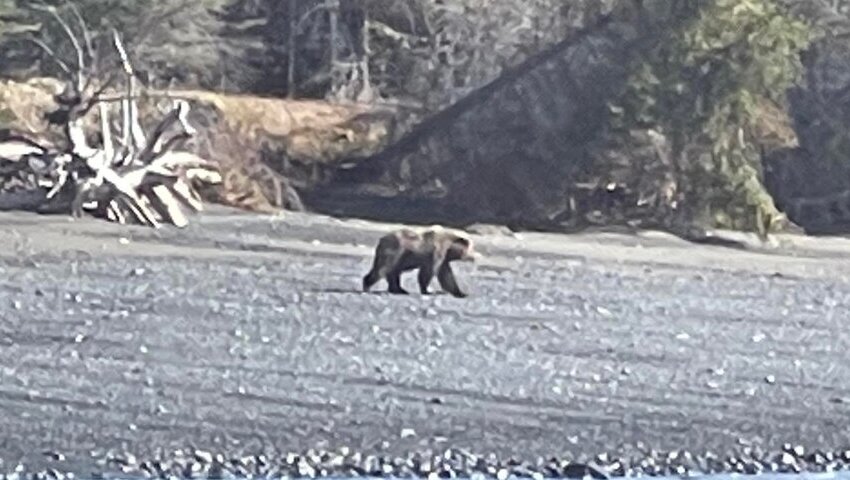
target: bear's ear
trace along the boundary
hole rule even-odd
[[[463,260],[469,260],[474,261],[480,259],[481,255],[474,249],[472,240],[466,237],[458,236],[453,242],[454,249],[458,250],[460,254],[460,258]]]

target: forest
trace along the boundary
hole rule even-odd
[[[847,119],[850,114],[850,2],[837,0],[307,0],[0,0],[0,142],[0,204],[37,209],[86,210],[119,221],[186,223],[174,200],[197,210],[206,199],[256,210],[303,209],[376,216],[397,215],[416,222],[493,222],[513,227],[568,231],[596,224],[681,229],[683,225],[756,231],[761,235],[798,226],[811,233],[843,231],[850,223]]]

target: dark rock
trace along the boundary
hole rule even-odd
[[[567,478],[583,478],[588,475],[597,480],[605,480],[609,478],[607,474],[594,466],[589,464],[575,463],[570,463],[562,471],[563,476]]]

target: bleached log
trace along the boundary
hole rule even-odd
[[[69,154],[62,154],[60,155],[56,155],[53,159],[53,165],[58,171],[58,177],[55,183],[50,188],[46,196],[46,200],[50,200],[58,193],[59,193],[66,184],[71,179],[72,175],[70,169],[70,165],[74,158]]]
[[[90,146],[87,142],[81,119],[77,119],[72,121],[66,126],[66,132],[69,141],[72,147],[71,153],[85,160],[91,169],[97,170],[108,163],[102,150]]]
[[[181,228],[188,225],[188,220],[182,211],[178,200],[169,188],[165,185],[156,185],[151,189],[150,194],[146,195],[151,202],[153,207],[165,221]]]
[[[187,180],[183,178],[179,178],[172,186],[172,188],[177,197],[184,205],[196,212],[199,212],[203,210],[203,204],[199,194],[197,192]]]
[[[149,204],[149,203],[139,196],[129,197],[125,195],[120,195],[115,198],[121,206],[122,204],[126,210],[131,214],[136,221],[136,223],[156,228],[160,228],[160,223],[156,217]]]
[[[119,205],[116,200],[110,200],[107,209],[107,218],[111,221],[116,222],[122,224],[126,224],[126,218]]]
[[[185,101],[179,100],[175,102],[175,107],[160,122],[155,129],[150,139],[143,150],[138,154],[138,161],[143,164],[149,163],[159,156],[165,154],[169,149],[174,147],[175,140],[182,140],[191,137],[197,132],[188,122],[189,104]],[[163,141],[163,136],[168,129],[176,124],[180,124],[182,132],[171,138],[167,141]]]
[[[85,179],[78,183],[76,193],[72,202],[72,214],[76,217],[82,216],[84,203],[88,201],[105,202],[116,200],[124,205],[139,223],[157,228],[159,224],[153,211],[145,205],[133,186],[109,167],[104,167],[93,177]]]
[[[223,182],[223,178],[220,172],[201,168],[191,168],[186,170],[186,178],[191,182],[197,182],[211,184],[220,184]]]
[[[210,171],[217,171],[218,167],[216,163],[199,156],[193,153],[185,151],[171,151],[157,158],[151,165],[160,168],[171,170],[177,170],[181,169],[187,171],[190,169],[202,169]]]
[[[30,155],[41,155],[45,153],[43,149],[37,147],[21,141],[7,141],[3,142],[0,142],[0,159],[8,161],[18,161],[24,157]]]

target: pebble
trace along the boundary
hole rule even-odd
[[[194,454],[197,461],[203,463],[211,464],[213,461],[213,457],[211,453],[201,450],[195,450]]]
[[[447,448],[434,452],[427,450],[396,457],[362,453],[344,446],[338,450],[311,449],[301,453],[291,452],[271,457],[263,454],[227,456],[222,453],[198,449],[173,451],[169,454],[156,454],[154,458],[140,459],[127,452],[92,452],[92,457],[100,470],[93,478],[158,478],[176,480],[194,478],[229,480],[239,478],[325,478],[336,477],[416,478],[434,480],[461,478],[472,480],[496,480],[562,478],[575,478],[605,480],[614,477],[671,476],[688,477],[703,474],[734,473],[753,475],[768,473],[831,472],[849,469],[850,465],[850,451],[807,450],[801,445],[786,443],[778,451],[766,452],[756,444],[740,439],[736,444],[734,453],[719,456],[710,451],[699,455],[683,450],[661,452],[639,443],[633,455],[619,456],[614,453],[602,452],[587,463],[566,458],[537,458],[535,462],[517,458],[499,458],[494,453],[482,454],[460,449]],[[73,474],[56,468],[58,464],[42,471],[29,471],[20,464],[3,476],[3,466],[0,462],[0,479],[36,480],[41,479],[74,479]],[[65,455],[57,451],[44,452],[49,458],[65,460]]]
[[[135,268],[131,271],[129,276],[133,277],[137,277],[142,276],[146,273],[146,269],[138,267],[140,268]]]

